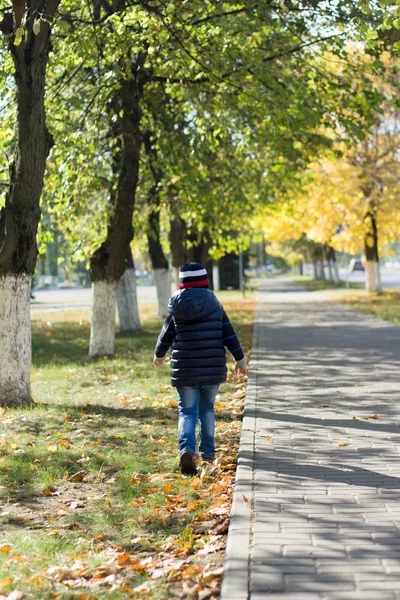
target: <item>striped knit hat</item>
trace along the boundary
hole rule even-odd
[[[208,275],[206,270],[200,263],[194,262],[190,262],[182,266],[179,272],[179,288],[184,289],[188,288],[201,287],[208,287],[209,283]]]

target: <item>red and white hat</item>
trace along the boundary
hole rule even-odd
[[[179,288],[184,289],[188,288],[201,287],[208,287],[209,283],[208,275],[206,270],[200,263],[194,262],[189,262],[182,266],[179,272]]]

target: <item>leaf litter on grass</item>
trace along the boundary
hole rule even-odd
[[[217,420],[216,436],[217,457],[213,464],[200,463],[199,475],[191,479],[178,473],[176,445],[177,413],[175,391],[169,386],[168,369],[153,369],[149,364],[161,322],[149,322],[138,337],[116,340],[118,358],[89,364],[79,348],[73,353],[71,320],[66,329],[62,323],[52,322],[52,339],[65,341],[65,353],[58,349],[57,359],[46,358],[49,341],[42,331],[36,341],[42,350],[33,373],[35,395],[42,401],[33,408],[1,411],[0,418],[7,427],[7,436],[0,437],[0,491],[3,507],[0,511],[0,547],[10,549],[0,553],[0,566],[5,594],[21,590],[31,598],[150,598],[217,598],[219,593],[225,544],[228,526],[246,383],[235,381],[232,376],[221,388],[216,404]],[[239,302],[235,312],[227,304],[246,352],[250,347],[253,301]],[[79,324],[80,336],[88,336],[88,329]]]

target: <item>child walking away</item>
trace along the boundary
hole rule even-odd
[[[171,383],[177,389],[179,412],[178,435],[180,455],[180,469],[183,474],[194,475],[197,471],[195,460],[196,446],[196,426],[198,419],[200,424],[200,437],[199,454],[203,460],[212,461],[214,457],[214,430],[215,426],[214,403],[220,384],[226,380],[227,374],[225,346],[230,351],[236,361],[235,372],[236,376],[247,375],[246,360],[238,339],[226,313],[213,292],[208,289],[209,283],[207,272],[201,264],[194,262],[184,264],[179,273],[179,291],[170,299],[168,308],[169,312],[156,345],[154,359],[154,365],[161,365],[170,346]]]

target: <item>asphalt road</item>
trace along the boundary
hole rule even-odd
[[[31,303],[32,310],[62,310],[78,308],[90,308],[92,301],[92,288],[84,288],[82,289],[62,289],[40,290],[34,292],[35,299]],[[383,268],[381,270],[382,284],[384,288],[396,289],[400,289],[400,270]],[[152,303],[156,303],[156,287],[153,285],[139,285],[137,288],[138,300],[139,304]],[[354,282],[365,283],[365,273],[361,272],[355,272],[350,274],[349,281]],[[341,280],[346,281],[348,274],[347,269],[340,269],[339,273]],[[173,293],[174,289],[172,289],[171,294]]]
[[[92,301],[92,288],[82,288],[80,289],[60,289],[38,290],[33,292],[34,298],[31,302],[31,310],[62,310],[80,308],[90,308]],[[156,302],[156,287],[151,285],[142,285],[137,287],[138,304],[151,303]]]

